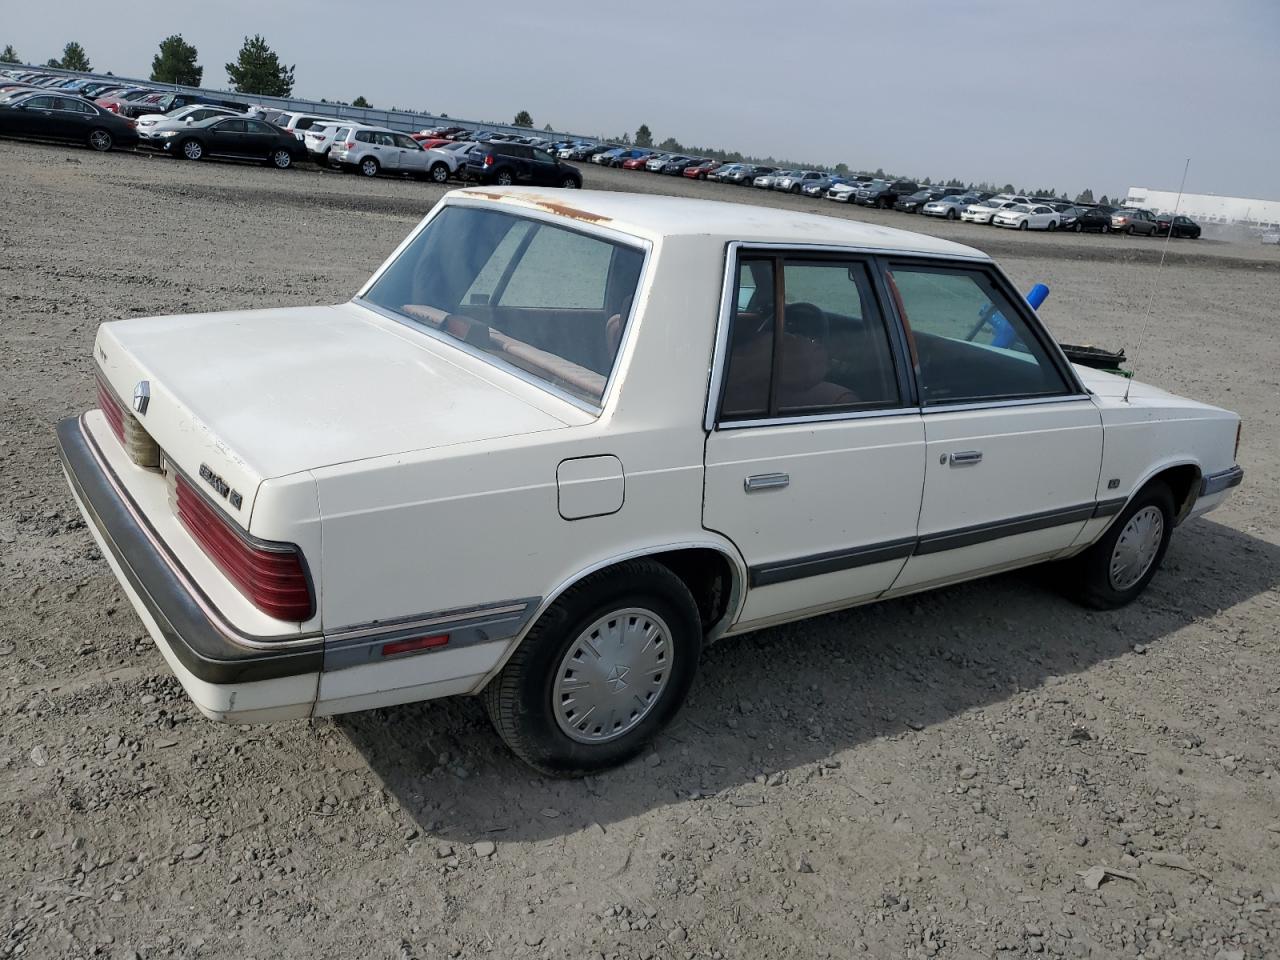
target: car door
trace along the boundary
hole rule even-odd
[[[397,147],[399,159],[399,168],[404,172],[415,174],[422,174],[426,171],[430,158],[420,145],[409,136],[397,134],[393,137]]]
[[[924,436],[922,419],[907,376],[903,338],[888,321],[885,290],[866,257],[742,246],[732,249],[708,409],[705,463],[704,525],[735,542],[751,573],[739,626],[757,626],[873,598],[890,587],[914,545],[924,477]]]
[[[53,137],[56,121],[53,106],[55,100],[59,99],[47,94],[30,98],[23,103],[17,131],[40,137]]]
[[[242,156],[246,120],[230,118],[213,124],[205,129],[204,139],[206,148],[209,153],[227,156]]]
[[[398,170],[401,164],[399,147],[397,146],[393,134],[375,131],[372,135],[373,152],[383,170]]]
[[[280,139],[280,129],[263,121],[250,119],[243,121],[245,125],[245,134],[241,144],[242,156],[251,157],[267,157],[276,147]]]
[[[1037,205],[1032,208],[1031,222],[1030,226],[1039,229],[1047,229],[1051,221],[1054,221],[1054,212],[1051,208],[1041,205]]]
[[[895,594],[1054,556],[1069,548],[1095,511],[1103,440],[1100,413],[1024,301],[990,264],[929,261],[888,262],[886,279],[909,340],[921,399],[926,447],[923,501],[919,521],[919,543],[894,586]]]
[[[558,186],[560,178],[560,169],[556,160],[544,150],[532,148],[533,182],[539,185]]]

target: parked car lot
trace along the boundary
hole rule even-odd
[[[2,787],[22,826],[0,834],[15,931],[26,956],[260,955],[267,936],[280,959],[391,954],[668,956],[675,927],[688,954],[900,957],[919,952],[924,929],[944,937],[938,955],[988,955],[996,942],[1032,955],[1027,925],[1040,929],[1043,955],[1156,953],[1269,955],[1273,907],[1263,895],[1280,857],[1263,839],[1275,817],[1271,791],[1274,630],[1277,492],[1262,481],[1280,470],[1270,326],[1276,251],[1253,244],[1182,244],[1153,288],[1149,240],[1007,231],[830,204],[820,213],[918,229],[995,252],[1020,292],[1047,278],[1055,290],[1039,316],[1059,339],[1127,346],[1142,379],[1243,412],[1242,457],[1253,481],[1217,512],[1177,530],[1162,574],[1134,607],[1101,617],[1057,598],[1051,577],[1007,575],[717,643],[707,651],[687,710],[638,762],[578,785],[533,776],[498,747],[479,703],[464,700],[243,730],[207,723],[188,702],[112,579],[63,488],[49,427],[57,419],[94,404],[90,350],[99,321],[131,314],[295,306],[345,301],[443,191],[430,184],[216,164],[173,163],[0,141],[8,192],[6,296],[19,322],[3,325],[3,366],[15,389],[2,454],[9,483],[0,494],[6,719],[0,741],[14,773]],[[807,199],[606,169],[587,176],[612,189],[731,200],[790,210],[816,209]],[[1074,875],[1123,852],[1139,863],[1093,892]],[[1155,321],[1144,331],[1132,293],[1151,289]],[[139,271],[164,283],[151,303],[137,303]],[[1178,853],[1212,879],[1160,865],[1158,854]],[[1217,314],[1213,337],[1204,336],[1205,303]],[[150,208],[147,230],[136,229],[140,197]]]

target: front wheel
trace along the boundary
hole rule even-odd
[[[1051,232],[1057,230],[1057,222],[1052,220],[1047,223],[1047,230]]]
[[[180,151],[183,157],[188,160],[195,161],[202,159],[204,152],[203,146],[198,140],[188,139],[181,144]]]
[[[1076,572],[1075,594],[1079,602],[1095,609],[1113,609],[1130,603],[1145,589],[1154,576],[1167,549],[1174,524],[1175,506],[1172,493],[1166,484],[1157,480],[1140,491],[1120,514],[1102,538],[1071,562]]]
[[[113,143],[113,138],[110,132],[101,128],[96,128],[89,133],[88,140],[88,145],[94,150],[98,152],[106,152],[112,149]]]
[[[293,158],[289,150],[281,148],[274,151],[269,158],[271,163],[278,169],[283,170],[290,168],[292,166]]]
[[[1018,230],[1024,231],[1028,230],[1029,226],[1028,221],[1024,219],[1018,223]]]
[[[702,631],[697,606],[686,585],[668,568],[652,560],[638,558],[589,576],[547,608],[503,669],[484,691],[484,705],[500,737],[519,758],[545,774],[576,777],[620,764],[635,756],[677,713],[693,683],[701,648]]]
[[[429,173],[431,180],[437,184],[443,184],[447,182],[449,174],[449,170],[446,164],[442,162],[437,162],[431,166]]]
[[[580,185],[577,179],[573,177],[565,177],[560,186],[565,189],[578,189]]]
[[[1074,227],[1075,232],[1079,233],[1083,232],[1083,226],[1081,223],[1077,222]]]
[[[958,214],[953,210],[948,210],[946,216],[947,220],[957,220]]]

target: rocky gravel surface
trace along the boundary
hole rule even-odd
[[[1062,340],[1126,347],[1141,378],[1242,412],[1246,484],[1225,508],[1178,531],[1163,571],[1140,602],[1113,614],[1082,611],[1056,594],[1053,569],[1005,576],[726,641],[708,651],[688,709],[643,759],[607,775],[567,783],[534,776],[505,753],[475,702],[463,699],[262,728],[214,725],[192,709],[107,570],[65,490],[53,447],[53,422],[93,404],[89,349],[97,322],[131,315],[328,302],[347,298],[441,193],[425,184],[217,163],[199,164],[0,142],[0,401],[0,957],[471,958],[1183,957],[1240,960],[1280,956],[1280,525],[1280,344],[1276,330],[1280,267],[1273,252],[1242,245],[1174,242],[1159,273],[1160,243],[1140,238],[1024,236],[716,185],[587,168],[587,184],[788,205],[952,236],[994,252],[1019,285],[1051,284],[1044,319]]]

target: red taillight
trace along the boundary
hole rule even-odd
[[[97,379],[97,387],[99,406],[107,420],[112,431],[121,443],[125,443],[124,430],[124,420],[125,412],[122,406],[103,378],[100,375]]]
[[[487,167],[492,166],[494,162],[494,158],[492,154],[487,154],[484,158],[483,165]]]
[[[295,545],[250,539],[198,493],[182,474],[176,476],[176,513],[180,521],[210,559],[257,608],[268,615],[281,620],[302,621],[310,619],[314,612],[314,603],[308,579],[299,550]]]
[[[382,656],[387,657],[410,652],[439,648],[449,644],[449,634],[428,636],[384,644],[381,649]]]
[[[355,141],[347,141],[344,145],[344,149],[351,150],[355,148]]]

